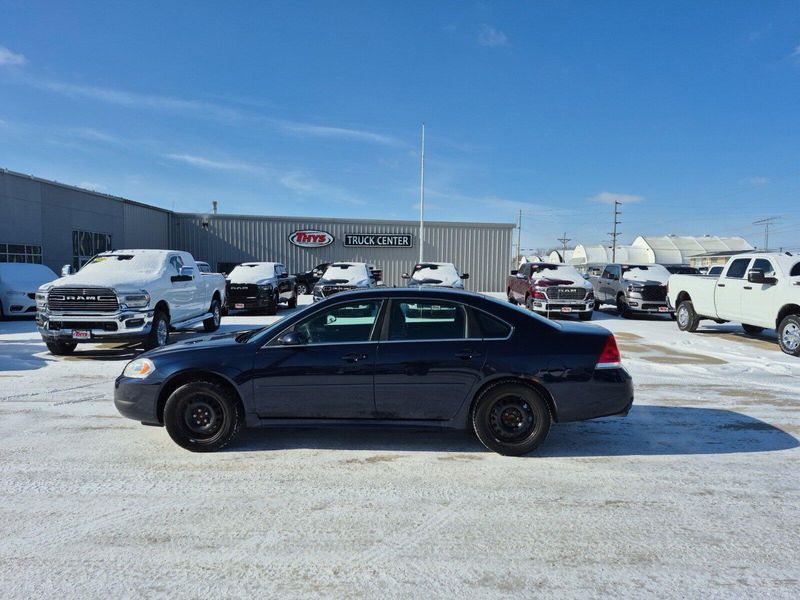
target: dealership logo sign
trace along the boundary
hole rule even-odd
[[[388,234],[345,234],[344,246],[349,247],[378,247],[401,248],[410,248],[413,244],[413,236],[409,234],[390,233]]]
[[[306,230],[298,230],[289,235],[289,241],[294,245],[307,248],[314,248],[327,246],[334,242],[334,236],[328,232],[317,230],[308,229]]]

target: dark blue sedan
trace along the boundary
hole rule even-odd
[[[163,425],[176,443],[191,451],[213,451],[230,443],[242,426],[403,425],[417,427],[471,429],[489,449],[508,455],[523,455],[535,449],[548,435],[551,423],[627,414],[633,402],[632,379],[622,366],[614,336],[602,327],[550,321],[518,307],[477,294],[445,289],[375,289],[338,294],[260,330],[203,337],[146,352],[128,364],[115,385],[115,404],[122,415],[151,425]]]

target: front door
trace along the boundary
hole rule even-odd
[[[398,299],[391,302],[386,339],[379,344],[375,366],[375,394],[377,417],[385,419],[445,420],[454,416],[480,377],[485,358],[484,341],[476,331],[469,330],[466,307],[459,303],[425,299]]]
[[[373,383],[373,373],[377,344],[373,339],[373,331],[382,304],[382,300],[363,300],[338,303],[321,309],[290,327],[301,343],[295,345],[281,345],[276,338],[257,352],[255,363],[254,394],[258,415],[263,418],[333,418],[356,419],[373,417],[375,409]]]
[[[598,300],[605,303],[616,304],[616,291],[621,274],[621,268],[617,265],[607,265],[601,276],[598,287]]]

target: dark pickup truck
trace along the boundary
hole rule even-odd
[[[574,267],[565,264],[551,263],[525,263],[516,270],[512,270],[507,280],[507,297],[510,302],[525,306],[530,310],[549,317],[553,314],[577,314],[581,320],[591,320],[595,302],[592,286]]]
[[[294,274],[297,285],[297,291],[298,295],[310,294],[314,288],[314,287],[331,263],[325,263],[319,264],[309,271]]]

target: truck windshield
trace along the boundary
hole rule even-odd
[[[459,280],[460,277],[454,265],[450,264],[440,264],[422,263],[415,266],[412,278],[417,281],[425,281],[431,283],[452,283]]]
[[[665,283],[670,278],[670,273],[664,266],[656,264],[651,265],[629,266],[623,266],[622,270],[622,274],[623,279],[637,281],[655,281]]]
[[[370,279],[367,270],[366,265],[360,264],[336,263],[327,268],[320,282],[324,284],[355,284]]]
[[[257,280],[275,278],[275,267],[274,263],[246,263],[237,266],[232,270],[228,277],[231,283],[251,283]]]
[[[118,271],[122,269],[129,272],[151,273],[156,272],[160,269],[163,263],[163,255],[157,254],[113,254],[109,255],[97,255],[80,269],[81,272],[102,273],[108,273]]]
[[[547,265],[533,265],[531,268],[531,273],[536,276],[535,278],[565,279],[578,280],[584,279],[573,266],[557,264],[549,264]]]

